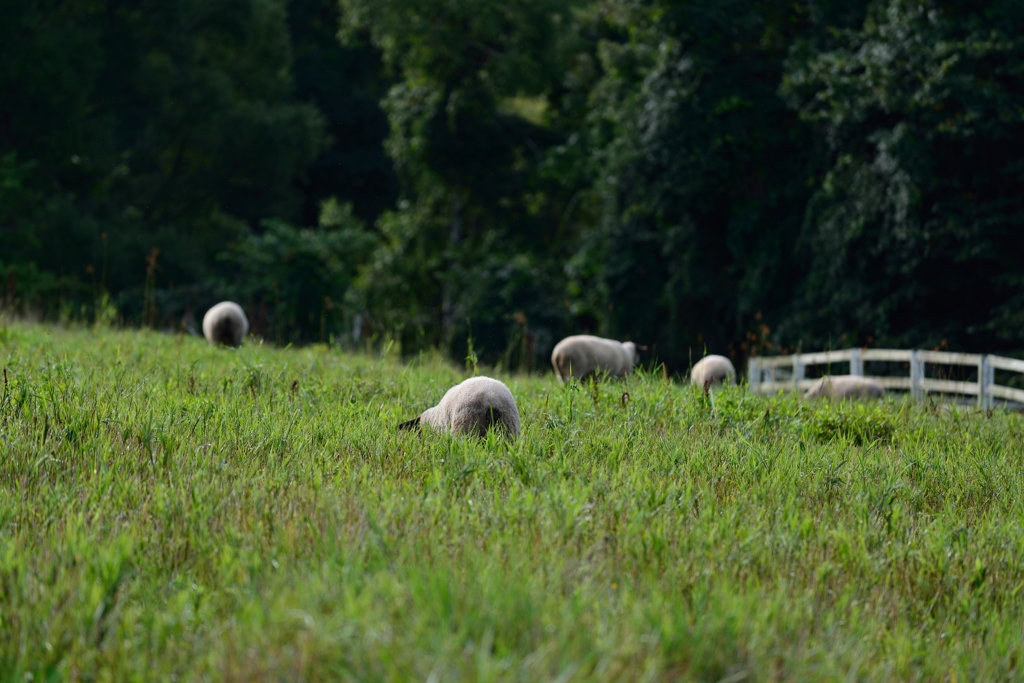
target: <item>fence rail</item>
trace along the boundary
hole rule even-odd
[[[1024,360],[988,355],[918,350],[883,349],[854,349],[849,349],[771,357],[750,357],[748,367],[748,381],[751,390],[758,393],[773,393],[785,390],[807,390],[816,380],[806,378],[807,366],[848,363],[850,375],[865,376],[864,362],[904,362],[909,364],[909,377],[891,376],[868,376],[886,388],[909,391],[912,396],[919,398],[931,392],[976,397],[978,405],[983,408],[991,408],[996,399],[1024,403],[1024,390],[995,384],[995,369],[1024,374]],[[925,371],[927,365],[934,365],[977,369],[977,381],[962,381],[928,378]]]

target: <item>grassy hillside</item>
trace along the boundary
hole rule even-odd
[[[431,359],[406,364],[323,349],[281,350],[249,344],[238,352],[212,349],[201,340],[141,332],[70,330],[8,323],[0,334],[0,681],[238,680],[541,681],[1007,680],[1021,677],[1024,570],[1024,421],[1016,415],[891,402],[870,405],[808,406],[793,398],[756,398],[736,389],[708,399],[656,376],[566,390],[550,378],[505,377],[518,401],[525,432],[516,444],[395,431],[394,425],[434,403],[465,374]]]

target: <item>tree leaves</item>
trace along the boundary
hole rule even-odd
[[[845,33],[840,47],[791,64],[781,90],[805,119],[817,125],[830,148],[833,166],[808,206],[803,245],[813,266],[790,325],[821,335],[843,331],[897,345],[938,343],[943,339],[955,340],[958,347],[992,350],[999,344],[991,315],[1008,300],[988,274],[1009,272],[1024,254],[1017,234],[1022,212],[1020,177],[1012,172],[1023,156],[1024,110],[1020,64],[1024,43],[1001,29],[1020,22],[1024,9],[1002,5],[984,13],[963,10],[954,4],[892,0],[880,6],[863,30]]]

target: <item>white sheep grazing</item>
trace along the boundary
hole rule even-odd
[[[558,379],[563,383],[571,377],[581,380],[593,375],[602,374],[617,377],[621,377],[631,374],[633,368],[639,361],[636,345],[632,342],[621,342],[589,335],[574,335],[561,340],[552,351],[551,361]]]
[[[204,317],[202,326],[204,335],[209,343],[215,345],[226,345],[234,347],[240,346],[243,340],[248,333],[249,325],[247,318],[242,308],[234,302],[226,301],[217,304],[207,311]]]
[[[506,385],[498,380],[481,376],[468,379],[448,390],[437,406],[425,410],[419,417],[398,425],[402,429],[417,429],[426,424],[438,431],[459,434],[474,434],[483,437],[492,426],[514,440],[520,433],[520,418],[514,398]]]
[[[707,355],[694,365],[691,371],[691,382],[701,388],[724,384],[733,384],[736,376],[735,368],[729,359],[720,355]]]
[[[817,398],[847,399],[852,398],[883,398],[886,394],[884,387],[877,381],[859,376],[846,375],[826,376],[818,380],[809,388],[804,397],[808,399]]]

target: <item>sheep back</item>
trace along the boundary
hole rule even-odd
[[[418,419],[399,426],[406,427],[427,425],[438,431],[459,434],[469,434],[483,437],[492,426],[514,439],[519,436],[521,427],[519,414],[514,398],[506,385],[498,380],[486,377],[473,377],[449,389],[437,406],[424,411]]]
[[[588,335],[573,335],[562,340],[553,348],[551,360],[556,374],[560,381],[565,382],[571,377],[581,380],[593,375],[603,373],[611,376],[622,377],[630,374],[637,360],[636,346],[631,342],[622,343],[614,340]]]
[[[235,347],[239,347],[249,331],[249,324],[243,309],[236,303],[229,301],[225,301],[217,304],[208,310],[204,317],[202,326],[204,335],[208,342],[213,345],[225,345]]]
[[[886,394],[885,388],[877,381],[859,376],[847,375],[821,377],[811,386],[805,394],[805,398],[829,398],[836,399],[859,398],[883,398]]]
[[[714,385],[734,383],[736,372],[734,366],[728,358],[720,355],[707,355],[694,365],[691,371],[691,381],[695,386],[703,387],[709,382]]]

